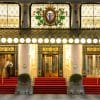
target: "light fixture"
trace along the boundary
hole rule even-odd
[[[92,39],[88,38],[87,41],[87,43],[92,43]]]
[[[93,39],[93,43],[98,43],[98,39]]]
[[[6,38],[1,38],[1,42],[4,43],[6,43],[7,39],[6,41]]]
[[[51,43],[55,43],[55,39],[53,38],[51,38],[50,41]]]
[[[18,38],[14,38],[14,41],[13,39],[14,43],[18,43],[19,39],[18,41]]]
[[[75,43],[79,43],[79,38],[75,38]]]
[[[31,39],[30,38],[26,38],[26,43],[30,43],[31,41]]]
[[[45,38],[44,41],[44,43],[49,43],[49,39],[47,38]]]
[[[7,41],[8,43],[12,43],[12,38],[8,38]]]
[[[36,38],[32,38],[32,43],[36,43],[37,41],[37,39]]]
[[[20,43],[24,43],[25,41],[25,39],[24,38],[20,38]]]
[[[80,42],[81,40],[81,43],[85,44],[84,43],[86,42],[85,38],[81,38]]]
[[[38,43],[43,43],[43,39],[41,38],[39,38],[38,41]]]
[[[68,43],[73,43],[73,39],[71,38],[70,37],[68,41],[70,42]]]
[[[67,39],[65,38],[63,38],[62,41],[63,43],[67,43]]]
[[[56,41],[56,43],[61,43],[61,39],[59,38],[57,38]]]

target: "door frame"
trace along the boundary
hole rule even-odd
[[[57,54],[58,51],[58,56],[60,56],[58,57],[58,62],[59,64],[58,64],[58,77],[63,77],[63,45],[61,44],[58,45],[58,44],[53,44],[51,45],[51,44],[41,44],[41,45],[38,45],[38,77],[43,77],[45,75],[43,74],[42,59],[43,59],[43,56],[42,56],[43,54],[47,54],[48,53],[48,49],[49,51],[52,51],[51,53],[53,52],[53,54]],[[50,52],[49,52],[50,55]],[[53,50],[55,50],[53,51]],[[46,49],[45,49],[46,48]],[[52,48],[52,49],[51,49]]]
[[[42,61],[43,75],[45,77],[54,77],[58,77],[58,72],[59,68],[58,70],[59,66],[59,59],[58,61],[59,58],[58,57],[60,56],[57,54],[42,54],[43,57],[41,58],[43,58]],[[51,62],[51,66],[50,65],[48,69],[50,69],[50,66],[51,68],[52,69],[48,71],[48,75],[46,76],[46,72],[47,74],[46,69],[46,65],[45,67],[46,61],[45,60],[46,58],[45,59],[46,55],[47,55],[47,57],[51,57],[52,61]],[[57,69],[57,73],[53,73],[53,66],[54,68],[53,63],[53,56],[55,55],[56,56],[57,55],[58,56],[57,59],[57,67],[56,65]],[[57,74],[57,76],[56,75],[54,76],[54,74]],[[48,60],[47,62],[49,62]],[[50,71],[52,72],[49,72]],[[52,74],[52,75],[51,76],[51,74]]]

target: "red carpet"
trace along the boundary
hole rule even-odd
[[[43,78],[36,78],[35,81],[35,85],[33,91],[34,89],[34,94],[65,94],[68,92],[66,91],[67,89],[66,83],[64,78],[59,78],[61,77],[57,78],[45,78],[41,77]],[[83,83],[86,95],[87,94],[100,94],[100,78],[83,78]],[[4,78],[3,83],[2,85],[2,80],[0,77],[0,94],[14,94],[15,92],[16,87],[17,83],[17,79],[16,77],[13,77],[9,78]]]
[[[12,77],[8,78],[4,78],[3,81],[3,85],[2,82],[2,78],[0,78],[0,94],[14,94],[15,92],[16,87],[17,83],[17,78],[15,77],[10,78]]]
[[[66,94],[67,93],[66,89],[67,91],[66,82],[64,78],[45,78],[41,77],[43,78],[37,78],[35,79],[34,92],[36,94]]]
[[[83,83],[86,95],[87,94],[100,94],[100,78],[83,78]]]

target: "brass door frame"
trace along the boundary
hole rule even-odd
[[[0,45],[0,54],[3,54],[1,55],[5,54],[9,54],[14,55],[14,65],[12,66],[16,66],[15,69],[15,76],[19,75],[18,74],[18,45],[10,44],[11,45],[7,44],[3,44],[5,45]]]
[[[39,77],[43,77],[44,75],[43,71],[44,69],[42,67],[42,62],[43,56],[41,55],[46,54],[58,54],[58,77],[62,77],[63,75],[63,45],[61,44],[57,45],[59,44],[51,44],[53,45],[49,44],[40,44],[42,45],[38,45],[38,75]],[[45,48],[46,48],[46,49],[45,50]]]
[[[43,63],[42,61],[43,65],[42,63],[44,77],[58,77],[58,63],[59,65],[58,60],[58,54],[52,54],[53,55],[49,54],[43,54],[43,61],[42,59]],[[52,57],[56,56],[57,55],[57,60],[56,64],[57,62],[56,68],[54,65],[53,67],[54,62],[54,58]],[[55,68],[57,72],[54,72],[54,70]],[[47,61],[44,60],[46,60],[45,56],[46,58],[47,56]],[[50,65],[48,65],[48,64],[52,64]],[[46,63],[47,65],[46,67]],[[49,57],[51,58],[48,58]],[[50,62],[51,62],[52,63],[50,63]]]
[[[83,45],[83,64],[82,73],[85,74],[83,73],[87,74],[86,69],[87,71],[86,64],[86,60],[85,62],[86,57],[85,59],[86,55],[100,55],[100,45]]]

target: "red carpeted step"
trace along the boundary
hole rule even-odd
[[[37,94],[44,94],[42,93],[49,94],[47,93],[54,94],[66,94],[66,91],[67,89],[66,86],[36,86],[38,87],[34,87],[34,91],[35,89],[34,93]],[[66,89],[66,90],[65,90],[65,89]]]
[[[97,78],[93,78],[89,77],[87,78],[83,78],[83,85],[97,85],[98,81],[98,79]]]
[[[83,78],[83,82],[84,88],[86,94],[100,94],[100,87],[99,82],[99,78],[94,78],[88,77],[90,78]]]
[[[57,77],[59,78],[51,78],[45,77],[47,78],[44,77],[40,77],[42,78],[37,78],[35,79],[34,88],[34,93],[37,94],[66,94],[67,93],[66,80],[65,79],[60,77],[61,78]]]
[[[6,86],[2,85],[4,86],[0,86],[0,94],[14,94],[15,92],[16,86]]]
[[[3,85],[2,82],[2,78],[0,78],[0,94],[14,94],[15,92],[16,87],[17,83],[17,78],[15,77],[12,77],[8,78],[4,78],[3,81]]]

